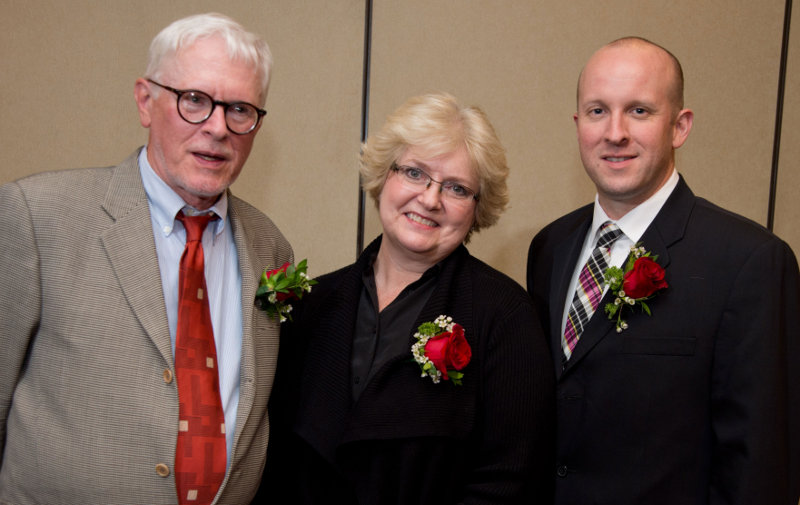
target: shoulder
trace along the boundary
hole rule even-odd
[[[592,218],[593,204],[587,204],[553,221],[541,229],[534,237],[531,244],[531,248],[541,248],[561,240],[565,237],[573,233],[579,228],[588,224]]]
[[[145,195],[138,169],[138,161],[139,148],[118,165],[92,168],[79,168],[45,171],[27,176],[2,186],[0,192],[4,195],[12,194],[27,201],[30,208],[35,209],[41,208],[45,211],[69,211],[73,213],[82,206],[88,205],[97,208],[107,198],[127,200],[132,198],[138,202],[140,196]]]
[[[318,283],[314,288],[313,293],[315,299],[322,299],[327,297],[335,291],[337,299],[346,299],[352,302],[354,297],[360,295],[361,289],[363,285],[363,277],[364,273],[370,266],[372,262],[372,258],[376,255],[381,242],[382,236],[379,236],[362,251],[355,262],[315,278]]]
[[[7,190],[10,186],[15,186],[28,198],[69,196],[79,193],[87,193],[98,187],[106,188],[113,174],[114,167],[103,167],[101,168],[89,168],[67,169],[43,172],[27,176],[10,183],[5,184],[2,189]]]
[[[768,249],[782,250],[793,256],[791,250],[785,242],[763,226],[752,220],[718,206],[700,197],[696,197],[692,213],[687,225],[686,235],[694,238],[697,242],[702,241],[707,247],[723,257],[737,258],[743,260],[760,251]]]
[[[357,289],[360,295],[361,279],[363,270],[359,268],[358,263],[354,263],[314,278],[317,283],[313,288],[312,293],[304,298],[304,302],[307,298],[310,304],[317,304],[330,297],[331,293],[336,293],[335,298],[341,300],[353,298],[356,294],[352,293]],[[353,290],[347,287],[353,285]]]
[[[35,222],[42,220],[47,223],[54,216],[68,216],[73,220],[80,220],[92,215],[102,219],[107,217],[101,206],[106,197],[114,172],[114,167],[61,170],[37,173],[3,185],[0,189],[0,208],[5,219],[22,219],[21,209]]]
[[[507,275],[497,270],[471,255],[467,254],[463,261],[461,275],[467,277],[471,283],[472,303],[475,313],[490,314],[500,317],[508,316],[514,313],[532,311],[532,301],[521,285]]]
[[[470,254],[465,257],[464,267],[472,279],[476,290],[489,290],[504,294],[513,297],[522,296],[526,296],[524,290],[515,280]]]

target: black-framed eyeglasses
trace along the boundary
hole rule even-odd
[[[237,135],[244,135],[254,131],[262,117],[266,115],[267,111],[246,102],[239,102],[229,103],[216,100],[206,93],[198,90],[180,90],[159,83],[148,78],[148,81],[175,94],[177,98],[176,103],[178,112],[181,118],[192,124],[199,124],[207,120],[213,113],[217,105],[223,107],[225,120],[228,130]]]
[[[477,193],[468,187],[456,181],[437,181],[423,170],[417,167],[393,164],[390,169],[401,176],[401,180],[411,189],[420,190],[429,188],[432,183],[437,183],[440,187],[440,193],[447,199],[452,201],[461,203],[473,200],[478,201],[479,197]]]

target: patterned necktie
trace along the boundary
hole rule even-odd
[[[180,504],[211,504],[225,475],[226,467],[226,443],[224,417],[220,394],[217,368],[218,364],[208,301],[204,271],[204,257],[201,239],[208,222],[217,218],[213,215],[185,216],[181,211],[176,218],[182,222],[186,230],[186,246],[180,262],[178,316],[175,355],[175,365],[179,399],[179,429],[177,441],[175,467],[175,480]]]
[[[578,284],[567,317],[564,334],[562,338],[562,345],[565,361],[569,359],[585,326],[597,308],[603,293],[604,275],[610,256],[610,249],[614,242],[622,235],[622,231],[610,220],[601,225],[597,245],[579,274]]]

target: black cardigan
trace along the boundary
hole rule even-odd
[[[257,503],[404,504],[449,504],[550,503],[554,462],[554,373],[541,327],[528,296],[517,283],[475,258],[462,245],[443,261],[437,284],[414,327],[444,314],[463,326],[473,354],[460,387],[445,380],[435,385],[428,376],[423,378],[409,351],[414,340],[409,333],[408,351],[391,359],[375,374],[356,404],[352,404],[350,382],[352,336],[364,270],[380,244],[380,236],[367,248],[355,264],[326,275],[296,309],[294,323],[284,324],[277,376],[270,403],[271,435],[267,467]]]

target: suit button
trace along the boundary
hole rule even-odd
[[[169,368],[165,368],[163,372],[163,379],[165,383],[169,384],[172,382],[173,378],[173,373]]]
[[[162,477],[166,477],[170,475],[170,471],[169,467],[165,464],[161,463],[158,463],[155,468],[158,475]]]
[[[559,465],[557,468],[557,475],[562,478],[567,476],[568,472],[568,469],[566,465]]]

